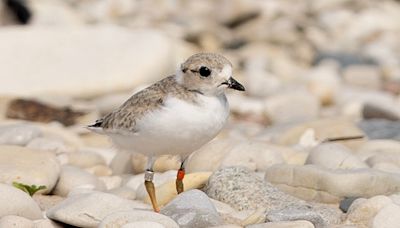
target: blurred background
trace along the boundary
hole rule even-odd
[[[234,119],[249,136],[258,134],[268,126],[279,126],[324,118],[344,117],[358,124],[370,138],[385,138],[400,139],[399,131],[400,53],[400,1],[314,0],[297,1],[283,0],[222,0],[218,1],[170,0],[1,0],[0,5],[0,119],[21,119],[43,122],[58,122],[65,126],[80,126],[88,123],[117,107],[134,92],[157,80],[174,73],[178,66],[189,56],[198,52],[217,52],[226,56],[235,66],[234,76],[247,88],[245,93],[230,93],[229,98]]]

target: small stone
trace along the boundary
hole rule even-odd
[[[346,147],[340,144],[336,143],[323,143],[312,149],[307,159],[305,164],[312,164],[320,166],[325,168],[332,169],[353,169],[368,168],[368,165],[361,161],[357,156],[353,155],[352,151]]]
[[[347,213],[349,209],[349,208],[355,200],[359,198],[360,197],[345,197],[344,199],[340,201],[340,203],[339,208],[345,213]]]
[[[395,121],[400,120],[400,110],[395,103],[391,104],[381,103],[376,102],[372,103],[373,102],[368,102],[363,106],[362,113],[362,117],[365,119],[384,119],[392,121]]]
[[[106,188],[105,184],[101,181],[95,176],[86,171],[74,166],[64,165],[62,168],[60,176],[56,186],[53,193],[60,196],[67,196],[69,192],[75,188],[82,188],[94,190],[105,190]]]
[[[359,224],[369,225],[371,221],[380,210],[389,205],[393,204],[391,199],[390,198],[386,196],[379,195],[371,198],[370,199],[360,198],[354,201],[351,205],[348,211],[346,221],[350,223]]]
[[[39,220],[35,220],[34,222],[34,226],[32,227],[37,228],[61,228],[65,227],[61,224],[57,223],[56,222],[49,219],[41,219]]]
[[[136,197],[136,191],[128,187],[117,187],[119,188],[114,188],[107,191],[109,193],[119,196],[119,197],[131,200],[134,200]]]
[[[122,184],[122,178],[119,176],[103,176],[98,178],[100,180],[105,184],[107,190],[108,190],[120,187]]]
[[[334,103],[336,94],[339,92],[340,86],[340,80],[338,71],[337,67],[330,64],[321,64],[316,67],[312,68],[307,74],[308,79],[307,86],[311,93],[319,98],[320,103],[324,105],[328,105]]]
[[[100,155],[93,152],[88,151],[84,151],[82,152],[69,153],[67,154],[68,158],[68,164],[71,165],[76,166],[81,168],[85,168],[92,167],[96,165],[105,165],[105,161],[104,160]]]
[[[30,142],[33,139],[38,137],[42,135],[42,132],[38,128],[31,125],[25,124],[13,124],[11,125],[6,125],[0,126],[0,144],[11,145],[18,145],[23,146]]]
[[[282,130],[279,132],[279,136],[274,141],[279,144],[284,145],[295,145],[299,143],[300,139],[307,130],[312,129],[315,133],[315,137],[317,141],[321,142],[325,140],[330,139],[345,137],[359,136],[363,136],[364,134],[354,123],[346,119],[338,118],[331,118],[327,119],[321,119],[315,120],[308,122],[300,123]],[[351,149],[359,145],[364,140],[351,140],[340,142],[345,145]]]
[[[204,193],[199,190],[191,190],[180,194],[173,200],[161,209],[160,213],[168,216],[175,220],[179,225],[181,227],[206,227],[220,225],[223,223],[212,203],[205,193]]]
[[[248,168],[255,171],[264,171],[270,166],[276,164],[280,164],[285,163],[284,159],[281,152],[282,149],[277,146],[272,145],[259,141],[249,141],[243,141],[239,143],[226,154],[222,160],[220,167],[241,166]]]
[[[362,121],[359,123],[359,127],[363,130],[370,140],[371,139],[389,139],[400,140],[400,121],[391,121],[383,119],[369,119],[371,120],[366,120]]]
[[[42,211],[46,211],[50,208],[54,206],[64,200],[66,198],[55,195],[48,195],[34,194],[32,197],[39,206],[40,207]]]
[[[213,226],[209,228],[240,228],[244,227],[239,225],[233,224],[227,224],[225,225]]]
[[[354,65],[376,65],[376,63],[373,59],[363,56],[352,53],[338,52],[319,52],[316,57],[314,61],[317,64],[328,59],[330,59],[334,60],[338,63],[340,64],[341,68],[345,68]],[[322,3],[323,2],[318,2],[314,7],[320,8],[321,5],[329,4],[341,4],[341,2],[333,1],[329,1]]]
[[[281,210],[268,212],[266,217],[268,221],[275,222],[287,221],[304,220],[311,222],[316,228],[322,228],[326,226],[325,222],[321,216],[316,212],[310,210],[298,209],[285,209]]]
[[[47,216],[52,219],[58,221],[71,225],[81,227],[97,227],[100,223],[107,215],[119,211],[139,209],[149,209],[147,206],[137,202],[121,198],[112,194],[97,192],[93,192],[91,193],[74,195],[69,197],[47,211]]]
[[[19,98],[11,101],[8,106],[6,115],[9,118],[24,120],[35,122],[39,122],[48,123],[55,121],[59,122],[66,126],[70,126],[77,123],[78,118],[85,115],[85,113],[81,111],[75,111],[68,107],[59,107],[50,105],[36,100],[30,99],[23,99]]]
[[[68,145],[62,140],[57,138],[40,137],[36,138],[35,138],[29,142],[26,146],[27,148],[31,148],[37,150],[41,150],[53,152],[57,154],[59,154],[73,152],[77,149],[72,146]]]
[[[34,223],[30,220],[23,217],[12,215],[7,215],[0,218],[0,227],[5,227],[3,228],[10,227],[14,227],[29,228],[33,228]]]
[[[363,160],[368,162],[368,159],[374,156],[376,156],[391,157],[391,158],[400,156],[400,143],[399,141],[391,140],[369,140],[364,143],[358,148],[356,153],[358,157],[359,157]]]
[[[225,156],[232,148],[238,144],[235,140],[229,139],[214,139],[193,153],[189,158],[186,165],[186,168],[189,173],[194,172],[199,172],[214,171],[218,169],[221,161]]]
[[[286,221],[276,222],[272,222],[257,224],[246,226],[246,228],[314,228],[314,226],[311,222],[304,220],[298,220],[296,221]]]
[[[372,227],[375,228],[397,228],[400,223],[400,206],[395,204],[389,204],[380,210],[374,218],[372,222]]]
[[[212,198],[228,204],[237,210],[254,209],[261,207],[265,207],[270,210],[276,207],[278,208],[290,205],[302,204],[301,200],[299,200],[280,191],[271,185],[263,181],[248,169],[241,167],[227,167],[216,171],[210,178],[207,185],[206,190],[207,195]],[[276,203],[275,200],[272,202],[270,201],[274,199],[280,199]],[[250,192],[249,189],[253,189]]]
[[[47,188],[37,192],[39,193],[50,193],[56,183],[60,173],[60,166],[54,154],[50,152],[43,151],[39,151],[27,148],[16,146],[0,146],[0,182],[11,184],[14,182],[22,183],[28,185],[34,185],[38,186],[42,185]]]
[[[345,197],[370,197],[383,194],[391,194],[400,190],[400,178],[396,175],[371,169],[339,170],[331,170],[312,165],[299,166],[297,165],[276,165],[269,168],[266,172],[265,179],[269,181],[284,191],[303,199],[326,203],[337,203]]]
[[[269,118],[271,119],[273,123],[286,123],[309,120],[318,117],[320,107],[318,99],[310,93],[303,91],[292,91],[290,92],[281,93],[271,96],[269,96],[265,104],[265,110]],[[294,109],[297,112],[293,112]]]
[[[221,201],[230,205],[237,210],[256,209],[264,209],[268,215],[270,213],[281,213],[286,214],[285,210],[294,211],[295,220],[309,220],[315,224],[325,224],[328,220],[317,213],[319,209],[314,211],[312,206],[301,200],[287,194],[277,189],[267,182],[262,181],[259,177],[242,167],[229,167],[218,170],[210,177],[209,182],[206,188],[206,193],[214,199]]]
[[[165,228],[165,226],[155,222],[145,221],[141,221],[137,222],[131,222],[126,224],[120,227],[123,228],[140,228],[144,227],[149,228]]]
[[[98,227],[100,228],[119,227],[142,228],[140,227],[159,228],[177,228],[180,226],[176,222],[169,217],[161,214],[150,211],[134,210],[124,210],[126,211],[121,211],[113,213],[104,218],[101,222]]]
[[[102,165],[95,165],[95,166],[88,168],[84,169],[90,173],[100,177],[104,176],[108,176],[112,175],[112,171],[108,166]]]
[[[373,65],[352,65],[344,69],[343,74],[344,81],[349,84],[365,88],[375,89],[379,89],[382,85],[382,83],[380,75],[380,71],[378,67]]]
[[[133,172],[132,161],[131,163],[132,155],[132,154],[128,152],[124,151],[119,151],[114,157],[111,162],[110,167],[114,175],[127,174],[131,173]]]
[[[153,166],[153,170],[156,172],[165,172],[169,170],[175,170],[179,169],[181,162],[179,156],[166,155],[164,156],[159,156],[155,161]],[[142,154],[136,153],[135,152],[132,156],[132,162],[133,172],[136,173],[141,173],[145,171],[145,166],[147,163],[148,157]]]
[[[39,207],[36,203],[27,193],[12,186],[0,183],[0,218],[4,216],[10,215],[14,215],[24,217],[30,219],[41,219],[42,215],[41,211]]]

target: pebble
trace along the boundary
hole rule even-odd
[[[133,172],[133,169],[131,160],[132,154],[128,152],[124,151],[118,151],[120,152],[116,153],[112,160],[110,164],[110,168],[111,168],[113,174],[117,175],[124,174],[128,174]]]
[[[178,156],[166,155],[165,156],[161,156],[157,158],[155,160],[153,168],[155,172],[165,172],[169,170],[176,170],[180,168],[181,162],[180,158]],[[131,159],[133,171],[135,173],[141,173],[145,171],[145,166],[147,162],[148,157],[138,153],[134,153]]]
[[[235,140],[227,139],[214,139],[193,153],[189,158],[186,164],[186,168],[189,173],[196,172],[214,171],[218,169],[221,161],[226,155],[237,143]]]
[[[34,226],[32,227],[37,228],[61,228],[65,226],[61,225],[63,224],[57,223],[55,221],[48,219],[41,219],[39,220],[35,220],[34,222]]]
[[[161,209],[160,213],[166,215],[174,220],[178,223],[180,227],[184,228],[195,227],[206,227],[220,225],[223,223],[217,212],[214,206],[206,194],[199,190],[195,189],[180,194],[174,199],[166,205]]]
[[[136,198],[136,191],[128,187],[117,187],[119,188],[114,188],[107,191],[107,193],[110,193],[126,199],[133,200]]]
[[[353,202],[348,210],[346,220],[349,223],[360,224],[364,224],[365,226],[369,225],[372,220],[377,213],[384,208],[389,205],[393,204],[391,199],[390,198],[386,196],[385,196],[380,195],[369,198],[370,199],[360,198],[358,199]]]
[[[108,176],[112,175],[113,171],[112,173],[112,169],[105,165],[95,165],[95,166],[87,168],[85,170],[92,174],[93,174],[100,177],[104,176]]]
[[[48,195],[36,194],[32,196],[32,197],[39,206],[43,212],[44,211],[45,211],[59,203],[65,199],[65,198],[60,196],[54,195]]]
[[[34,223],[30,220],[26,218],[18,216],[12,215],[7,215],[0,218],[0,227],[5,227],[3,228],[10,227],[15,227],[28,228],[32,228],[34,227]]]
[[[60,166],[54,154],[50,152],[43,151],[39,151],[27,148],[16,146],[0,146],[0,182],[11,184],[15,182],[21,183],[29,185],[46,186],[46,189],[37,192],[46,194],[51,192],[57,181],[60,173]]]
[[[278,124],[309,120],[317,117],[319,113],[319,102],[317,98],[311,94],[307,92],[300,91],[282,92],[275,95],[268,97],[265,104],[265,111],[274,124]],[[294,109],[297,112],[293,112]]]
[[[290,221],[276,222],[272,222],[257,224],[246,226],[246,228],[312,228],[316,227],[310,222],[305,220],[298,220],[296,221]]]
[[[266,217],[268,222],[269,221],[274,222],[286,221],[305,220],[310,222],[317,228],[321,228],[326,227],[325,221],[323,219],[317,212],[311,211],[309,210],[307,211],[303,209],[302,210],[296,209],[284,209],[282,210],[269,212]]]
[[[46,214],[48,218],[70,225],[81,227],[97,227],[104,218],[112,213],[119,211],[139,209],[149,209],[150,207],[141,203],[121,198],[112,194],[97,192],[91,192],[93,193],[82,194],[70,196],[60,203],[48,210]]]
[[[356,153],[359,158],[365,161],[366,161],[371,157],[375,156],[394,157],[400,156],[400,142],[393,140],[369,140],[361,145],[357,149]]]
[[[269,168],[266,172],[265,179],[281,189],[302,199],[325,203],[339,203],[345,197],[371,197],[376,195],[396,193],[400,188],[400,178],[396,175],[371,169],[345,170],[331,170],[313,165],[307,165],[303,166],[295,165],[276,165]]]
[[[334,64],[320,64],[315,67],[311,69],[306,75],[308,80],[307,86],[311,93],[317,97],[322,105],[329,105],[335,103],[335,98],[340,88],[340,80],[338,71],[338,67]]]
[[[400,140],[400,121],[393,121],[382,119],[369,119],[371,120],[366,120],[362,121],[358,124],[359,126],[364,132],[368,137],[370,139],[389,139]]]
[[[247,169],[242,167],[227,167],[217,171],[210,177],[209,182],[205,190],[208,196],[212,198],[228,204],[237,210],[256,209],[263,209],[266,213],[266,215],[270,214],[274,219],[281,221],[285,221],[285,219],[296,218],[295,220],[308,220],[314,223],[314,225],[323,226],[329,219],[318,213],[322,208],[314,211],[312,206],[305,202],[281,191],[267,182],[265,182],[260,178]]]
[[[251,141],[249,140],[239,143],[227,153],[224,157],[221,162],[220,167],[241,166],[245,167],[254,171],[264,171],[270,166],[275,164],[279,164],[286,163],[282,155],[281,151],[279,151],[278,147],[259,141]]]
[[[36,138],[35,138],[29,142],[26,146],[27,148],[31,148],[37,150],[41,150],[53,152],[57,154],[59,154],[73,152],[77,149],[72,146],[68,145],[63,141],[63,140],[55,138],[40,137]]]
[[[68,160],[68,164],[71,165],[82,168],[87,168],[92,167],[98,165],[105,165],[105,162],[103,158],[98,154],[93,152],[87,151],[81,151],[83,152],[68,153],[67,156]]]
[[[365,119],[384,119],[392,121],[396,121],[400,120],[400,110],[394,102],[387,104],[389,103],[385,103],[379,102],[381,103],[375,102],[368,102],[366,103],[365,103],[362,109],[362,117]]]
[[[169,217],[162,214],[150,211],[132,210],[127,210],[123,211],[112,213],[104,218],[101,222],[98,227],[100,228],[119,227],[138,228],[142,227],[157,228],[179,228],[180,226],[173,220]]]
[[[375,228],[393,228],[397,227],[400,223],[400,206],[395,204],[389,204],[380,210],[374,218],[372,222],[372,227]]]
[[[123,179],[119,176],[103,176],[98,178],[98,179],[104,183],[106,187],[107,191],[108,190],[120,187],[122,184]]]
[[[315,133],[315,137],[317,141],[321,142],[328,139],[343,137],[356,136],[361,136],[365,133],[359,129],[353,122],[347,119],[343,118],[331,118],[327,119],[319,119],[307,122],[299,123],[281,130],[279,136],[273,141],[281,145],[295,145],[299,142],[301,137],[307,130],[312,129]],[[364,140],[349,140],[349,141],[340,142],[345,145],[351,149],[359,146],[359,144]]]
[[[68,196],[69,192],[76,188],[81,188],[93,190],[99,190],[101,191],[106,189],[106,185],[95,176],[84,170],[74,166],[64,165],[62,168],[60,176],[56,186],[53,193],[60,196]]]
[[[345,197],[344,199],[340,201],[340,203],[339,208],[345,213],[347,213],[349,209],[349,208],[355,200],[356,200],[360,197]]]
[[[23,146],[27,144],[32,140],[42,135],[42,132],[37,127],[29,125],[30,124],[14,124],[10,125],[4,125],[0,126],[0,144],[7,145],[18,145]]]
[[[37,204],[27,193],[12,186],[0,183],[0,218],[4,216],[11,215],[20,216],[29,219],[42,219],[42,212]],[[10,199],[12,199],[12,203],[10,203]]]
[[[357,156],[353,155],[352,151],[343,145],[338,143],[323,143],[312,149],[307,159],[305,164],[312,164],[326,168],[331,169],[360,169],[370,167],[366,163],[360,160]]]
[[[345,82],[346,83],[351,85],[358,86],[364,88],[374,89],[378,89],[382,86],[381,75],[380,69],[377,66],[373,65],[352,65],[344,69],[343,74],[343,78]]]

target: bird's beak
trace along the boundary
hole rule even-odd
[[[234,89],[240,91],[245,91],[245,90],[244,86],[237,81],[232,77],[230,77],[227,82],[226,84],[228,85],[228,88]]]

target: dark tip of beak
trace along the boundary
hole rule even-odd
[[[235,78],[230,77],[228,81],[228,88],[234,89],[240,91],[245,91],[245,90],[244,86],[234,79]]]

